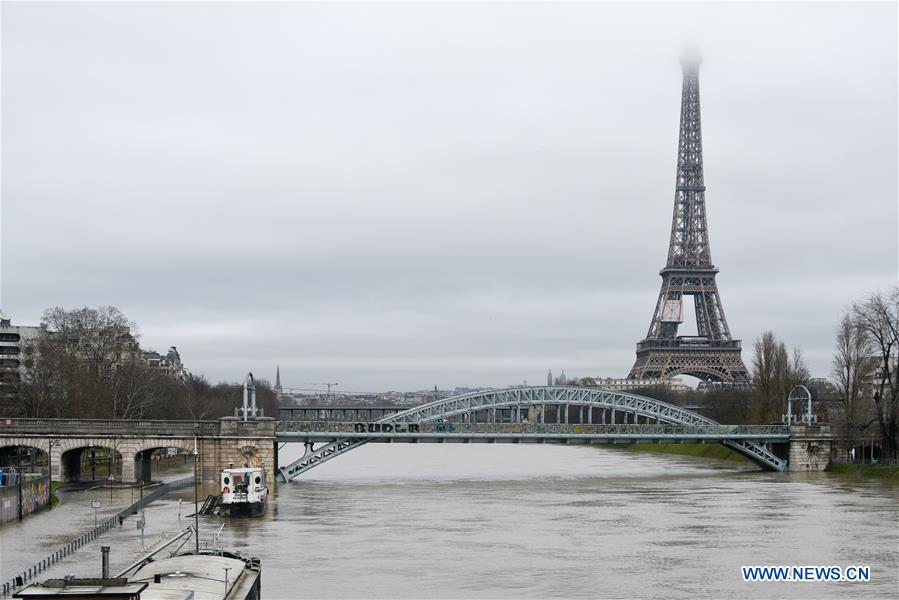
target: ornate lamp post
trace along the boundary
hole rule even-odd
[[[812,412],[812,399],[811,394],[807,387],[800,385],[796,385],[790,392],[788,396],[787,414],[783,415],[783,422],[788,425],[792,425],[795,419],[792,410],[792,405],[793,401],[802,402],[807,402],[806,413],[800,420],[810,426],[814,420]]]

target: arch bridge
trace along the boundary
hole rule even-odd
[[[389,415],[371,423],[331,421],[279,421],[276,430],[276,442],[302,442],[306,444],[306,454],[292,463],[279,468],[279,476],[288,481],[333,458],[370,442],[419,442],[606,443],[621,441],[661,441],[722,443],[767,470],[784,471],[788,466],[787,460],[772,451],[771,446],[789,444],[791,433],[788,426],[771,426],[722,425],[708,418],[678,406],[630,393],[592,388],[564,386],[539,386],[483,391],[442,399]],[[315,443],[324,444],[316,449]]]
[[[275,460],[273,441],[275,420],[270,418],[261,418],[245,422],[230,417],[212,421],[25,419],[0,418],[0,455],[9,454],[10,449],[23,448],[38,452],[44,464],[46,455],[50,455],[50,473],[52,481],[70,481],[79,479],[83,455],[86,450],[101,449],[117,463],[121,464],[118,480],[125,482],[147,481],[150,477],[151,455],[154,450],[171,448],[198,454],[199,475],[203,481],[218,481],[220,469],[229,462],[240,463],[266,464],[272,477]]]

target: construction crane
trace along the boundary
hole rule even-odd
[[[331,400],[331,390],[332,386],[336,387],[340,384],[336,382],[327,382],[323,383],[317,382],[304,382],[305,385],[319,385],[327,387],[327,396],[329,403]]]

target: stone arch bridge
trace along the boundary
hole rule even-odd
[[[22,419],[0,418],[0,454],[14,447],[33,449],[50,457],[51,478],[55,481],[69,481],[79,478],[82,452],[90,448],[111,450],[121,462],[121,480],[127,483],[150,479],[150,455],[154,450],[172,448],[198,454],[198,472],[203,481],[218,481],[220,469],[229,462],[261,464],[265,463],[273,476],[275,461],[273,440],[275,419],[262,418],[244,422],[232,417],[211,421],[149,421],[54,419]]]

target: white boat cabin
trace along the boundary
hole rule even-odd
[[[221,482],[222,504],[247,503],[263,503],[267,500],[268,491],[266,471],[263,467],[244,467],[240,468],[231,468],[223,469],[221,473]]]

